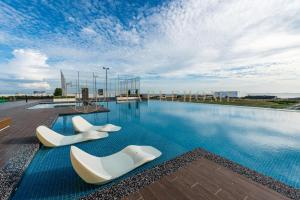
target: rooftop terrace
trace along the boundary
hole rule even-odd
[[[210,153],[202,149],[197,149],[183,155],[121,181],[108,188],[102,189],[83,198],[92,199],[97,197],[103,199],[120,199],[122,198],[129,199],[226,199],[300,199],[300,191],[257,173],[242,166]],[[1,199],[8,199],[18,184],[24,172],[40,146],[38,141],[35,136],[35,128],[40,125],[44,125],[51,126],[57,117],[64,114],[73,114],[78,112],[70,108],[62,108],[29,110],[25,109],[40,102],[38,100],[27,104],[23,102],[7,103],[0,106],[0,118],[10,116],[14,122],[11,127],[0,132],[0,153],[1,157],[0,164],[0,193]],[[106,109],[102,108],[99,112],[106,112]]]

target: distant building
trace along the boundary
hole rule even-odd
[[[11,96],[25,96],[27,94],[23,93],[14,93],[16,94]]]
[[[219,97],[224,98],[228,97],[233,98],[237,98],[238,96],[238,91],[217,91],[219,92],[214,92],[214,96],[218,98],[221,98]]]

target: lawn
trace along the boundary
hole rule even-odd
[[[217,104],[228,105],[249,106],[257,107],[272,108],[281,109],[285,109],[300,103],[300,101],[292,100],[283,100],[279,99],[275,100],[266,100],[240,99],[236,99],[232,100],[228,100],[230,101],[225,100],[221,101],[213,101],[209,100],[203,101],[196,101],[194,102],[205,103]]]
[[[187,97],[186,99],[182,98],[174,98],[173,100],[176,101],[181,101],[199,103],[217,104],[226,105],[248,106],[257,107],[271,108],[280,109],[285,109],[289,108],[298,104],[300,104],[300,100],[288,99],[273,99],[271,100],[253,99],[237,98],[228,100],[223,98],[220,102],[220,99],[215,99],[217,100],[212,99],[208,99],[204,100],[199,98],[198,100],[194,98],[191,99],[191,100]],[[171,101],[173,99],[169,97],[162,100],[166,100]]]

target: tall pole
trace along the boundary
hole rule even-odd
[[[96,78],[99,76],[95,76],[95,90],[96,100],[97,102],[98,93],[97,89],[97,85]]]
[[[107,102],[107,69],[105,69],[106,71],[106,92],[105,97]]]
[[[118,94],[116,95],[121,96],[120,93],[121,93],[120,90],[120,85],[119,74],[118,77],[117,83],[118,87]]]
[[[92,82],[93,90],[93,96],[95,99],[95,83],[94,85],[95,81],[94,71],[92,74],[93,78]]]
[[[107,71],[110,69],[107,67],[103,67],[103,68],[106,72],[106,81],[105,86],[106,84],[105,93],[105,99],[107,102]]]
[[[77,89],[78,93],[78,99],[80,99],[80,89],[79,76],[79,72],[78,70],[77,79],[78,77],[77,83],[78,81],[78,91]]]

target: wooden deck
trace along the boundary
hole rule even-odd
[[[252,199],[261,200],[281,200],[288,199],[280,194],[262,185],[252,181],[223,167],[212,161],[202,158],[168,176],[166,176],[155,182],[126,197],[124,200],[166,200],[171,199],[190,200],[192,199],[199,200],[254,200]]]
[[[75,114],[79,112],[69,107],[65,107],[52,109],[33,109],[29,110],[25,108],[35,105],[40,101],[33,101],[33,103],[27,103],[23,102],[18,102],[6,103],[0,106],[0,119],[3,118],[8,117],[12,118],[12,123],[10,127],[0,132],[0,169],[3,168],[12,157],[20,145],[33,144],[37,144],[39,143],[35,135],[35,128],[40,125],[44,125],[51,126],[53,121],[56,119],[59,114]],[[107,111],[104,107],[97,111]]]

